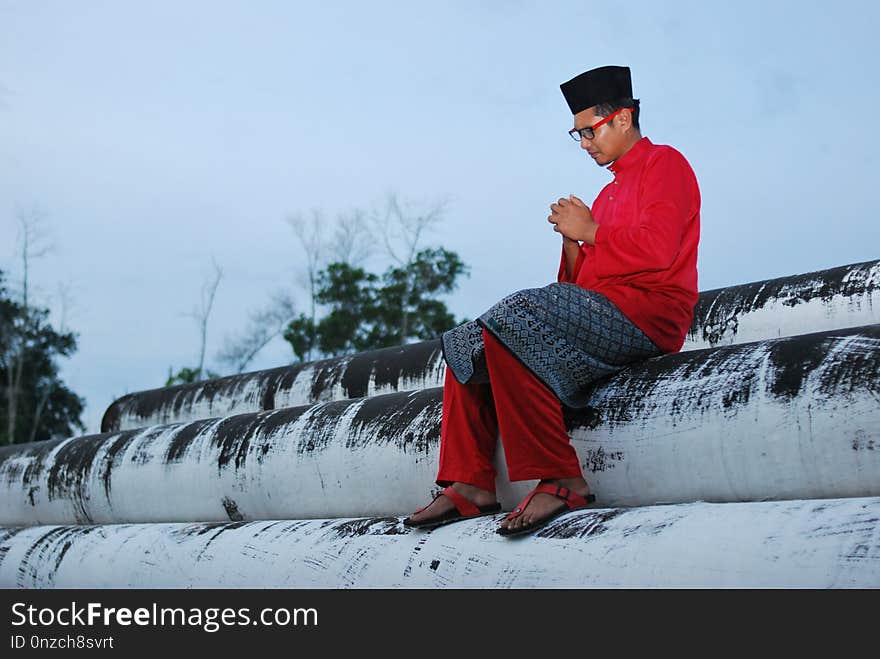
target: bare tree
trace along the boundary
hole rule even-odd
[[[47,212],[36,204],[28,208],[17,206],[15,216],[19,226],[20,257],[22,262],[22,285],[21,290],[23,314],[22,327],[10,337],[10,362],[7,366],[7,435],[11,444],[15,435],[21,388],[27,354],[27,337],[29,333],[30,314],[29,297],[29,272],[32,261],[45,255],[52,249],[48,241],[45,227]],[[29,435],[33,438],[47,401],[48,391],[37,401],[34,424]]]
[[[306,257],[304,274],[309,300],[311,325],[313,330],[310,343],[314,344],[314,329],[317,319],[317,281],[318,273],[323,265],[327,247],[325,239],[325,227],[326,223],[322,211],[313,208],[310,222],[299,213],[288,215],[287,220],[301,244]],[[312,359],[312,350],[310,349],[306,357],[307,361]]]
[[[320,272],[329,261],[345,263],[358,268],[373,255],[377,238],[383,242],[388,256],[404,269],[413,263],[419,250],[424,233],[440,221],[445,205],[444,201],[417,208],[410,204],[400,202],[395,194],[390,194],[382,211],[369,213],[361,209],[339,213],[335,219],[332,236],[328,239],[329,226],[324,212],[314,208],[309,214],[291,213],[284,218],[294,231],[304,255],[304,261],[298,277],[299,283],[307,292],[311,333],[308,351],[305,356],[306,361],[313,360],[318,310],[317,296]],[[250,315],[247,328],[240,336],[227,339],[224,347],[217,358],[241,373],[263,348],[280,335],[294,318],[296,306],[289,293],[276,292],[265,308]],[[404,311],[403,337],[408,327],[408,317]],[[408,297],[412,289],[411,282],[407,282],[407,290],[403,296]]]
[[[212,256],[213,276],[203,283],[199,306],[195,307],[188,315],[196,320],[200,333],[200,353],[198,365],[196,371],[196,382],[206,379],[204,373],[204,365],[206,349],[208,321],[211,313],[216,293],[223,275],[223,271]]]
[[[440,222],[448,204],[445,199],[427,203],[400,201],[395,192],[387,194],[384,210],[373,214],[373,223],[382,239],[387,255],[405,271],[415,262],[424,234]],[[408,276],[402,298],[401,338],[405,341],[409,327],[409,320],[406,301],[413,290],[413,283]]]
[[[333,240],[329,248],[331,259],[335,262],[345,263],[355,267],[360,267],[372,256],[374,249],[374,240],[369,225],[366,212],[360,208],[345,213],[341,213],[337,216],[336,227]]]
[[[218,354],[217,359],[240,373],[250,364],[260,351],[273,340],[281,335],[294,316],[296,307],[290,293],[283,291],[276,291],[263,309],[250,313],[247,327],[240,335],[226,338],[224,346]],[[301,283],[308,291],[311,317],[314,322],[317,313],[316,300],[317,276],[323,262],[326,246],[324,237],[325,221],[321,211],[314,208],[309,219],[298,213],[288,215],[285,219],[292,228],[302,247],[306,257],[304,270],[300,273]]]
[[[20,254],[23,275],[22,284],[22,300],[24,308],[29,310],[29,268],[31,261],[47,254],[52,248],[48,241],[48,233],[46,229],[47,213],[43,208],[37,205],[26,208],[19,206],[16,210],[16,218],[19,224],[19,237],[21,249]]]
[[[224,347],[218,355],[218,360],[232,366],[237,373],[241,373],[263,348],[276,338],[281,335],[288,324],[295,314],[295,304],[288,293],[279,291],[274,294],[265,308],[250,315],[248,326],[244,332],[237,338],[227,338]]]
[[[71,286],[70,282],[61,282],[57,285],[58,295],[59,322],[58,331],[61,334],[66,333],[66,323],[68,310],[72,305],[72,299]],[[36,434],[41,422],[43,413],[48,402],[49,392],[48,390],[42,393],[36,402],[34,418],[29,435],[29,441],[33,443],[37,439]]]
[[[58,331],[65,334],[68,314],[70,308],[74,306],[74,298],[72,292],[72,285],[70,281],[66,281],[57,283],[57,293],[58,303],[57,305],[59,317],[59,324]]]

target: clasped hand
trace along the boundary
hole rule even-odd
[[[570,240],[582,241],[590,244],[594,244],[597,225],[594,220],[590,209],[583,201],[571,194],[569,198],[561,198],[550,206],[551,214],[548,218],[548,222],[554,224],[554,230]]]

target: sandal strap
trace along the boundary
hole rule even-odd
[[[506,516],[506,520],[512,520],[520,516],[526,508],[531,500],[538,492],[537,488],[535,488],[523,499],[513,511]]]
[[[442,495],[442,492],[435,494],[430,503],[429,503],[425,506],[420,508],[413,513],[414,514],[418,514],[422,512],[428,508],[438,497]]]
[[[565,487],[556,484],[541,482],[527,495],[513,511],[507,515],[508,521],[520,516],[526,508],[533,497],[539,493],[545,493],[556,497],[562,500],[570,510],[576,508],[584,507],[595,500],[595,495],[589,494],[585,497],[580,495]]]
[[[585,506],[596,499],[593,495],[582,496],[565,487],[556,484],[548,483],[540,483],[534,490],[535,493],[539,492],[552,495],[564,501],[569,509],[577,508]]]
[[[465,517],[480,515],[482,511],[477,506],[455,490],[451,485],[443,490],[442,494],[448,497],[452,502],[458,511]]]

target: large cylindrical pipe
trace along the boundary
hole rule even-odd
[[[499,517],[470,520],[428,532],[407,530],[398,518],[347,519],[208,524],[161,524],[0,528],[0,588],[549,588],[690,587],[880,588],[880,497],[847,499],[713,504],[703,502],[665,506],[577,511],[561,517],[531,537],[512,540],[494,534]]]
[[[723,501],[880,496],[880,325],[858,328],[664,356],[637,364],[594,386],[590,408],[566,414],[569,431],[586,476],[603,506],[641,506],[660,502]],[[210,520],[299,519],[406,514],[426,502],[437,469],[442,391],[431,389],[207,420],[0,449],[0,524],[93,523]],[[498,493],[505,507],[511,508],[532,484],[508,485],[500,451]]]
[[[445,369],[438,339],[400,347],[369,351],[349,356],[225,377],[211,381],[156,389],[129,394],[113,402],[108,408],[102,421],[103,432],[303,405],[326,401],[442,386]],[[880,260],[763,281],[703,292],[695,309],[695,318],[683,350],[691,350],[836,329],[880,323]]]

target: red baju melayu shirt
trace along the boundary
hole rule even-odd
[[[664,352],[679,351],[693,320],[693,309],[698,299],[697,268],[697,251],[700,229],[700,194],[695,175],[685,158],[674,148],[664,145],[655,145],[646,137],[640,140],[625,154],[608,167],[615,177],[598,195],[591,208],[594,219],[598,225],[594,246],[582,243],[571,277],[566,277],[564,251],[557,281],[573,283],[601,293],[609,299]]]

